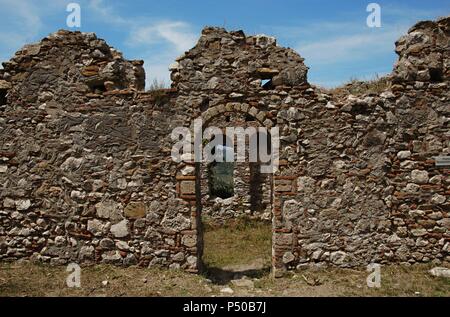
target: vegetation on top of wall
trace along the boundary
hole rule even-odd
[[[362,95],[373,94],[379,94],[387,90],[391,87],[391,82],[389,76],[379,76],[377,73],[374,78],[369,80],[360,80],[356,78],[352,78],[346,83],[340,86],[333,88],[329,89],[323,88],[319,88],[325,93],[337,96],[345,96],[350,94],[358,96]]]
[[[163,80],[154,79],[150,84],[149,89],[148,87],[147,92],[152,92],[169,88],[169,85]]]
[[[155,105],[160,106],[165,104],[170,101],[170,97],[169,93],[170,89],[169,85],[164,81],[162,80],[154,79],[150,85],[146,92],[150,95],[151,95],[152,99],[155,104]]]

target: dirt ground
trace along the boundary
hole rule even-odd
[[[300,271],[283,278],[273,279],[267,269],[257,270],[242,279],[243,273],[233,274],[227,271],[230,276],[214,272],[203,275],[198,275],[172,270],[138,268],[136,267],[124,268],[102,265],[81,267],[81,288],[69,288],[66,284],[66,279],[70,273],[66,271],[66,267],[54,267],[25,263],[20,264],[0,264],[0,296],[128,296],[284,296],[430,296],[450,296],[450,279],[432,277],[428,272],[430,265],[418,265],[408,267],[392,266],[381,268],[381,289],[368,288],[366,284],[367,272],[347,269],[309,270]],[[236,281],[231,278],[242,278]]]

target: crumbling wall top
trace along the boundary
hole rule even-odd
[[[433,21],[423,21],[419,22],[411,28],[406,35],[402,36],[396,43],[396,53],[400,56],[394,67],[393,75],[393,82],[412,82],[416,81],[427,82],[439,82],[448,81],[450,77],[450,69],[449,71],[450,59],[449,53],[450,45],[450,16]]]
[[[118,89],[126,89],[143,90],[145,86],[145,73],[143,69],[143,61],[129,61],[124,59],[121,52],[109,46],[104,40],[100,39],[93,33],[71,32],[63,29],[44,38],[41,42],[24,46],[9,62],[4,62],[0,80],[12,87],[8,92],[8,99],[10,104],[17,104],[29,105],[38,102],[56,101],[60,103],[74,101],[65,99],[70,98],[82,97],[90,93],[95,93]]]
[[[246,36],[243,31],[235,31],[227,32],[224,28],[207,27],[203,29],[202,34],[196,46],[181,57],[170,68],[173,85],[180,90],[218,90],[226,92],[261,88],[261,80],[269,80],[268,86],[293,86],[306,84],[308,68],[303,64],[304,59],[292,49],[278,46],[275,38],[263,35]]]

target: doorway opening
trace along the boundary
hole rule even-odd
[[[0,89],[0,106],[6,105],[7,101],[7,90],[5,89]]]
[[[261,163],[257,162],[248,162],[250,137],[246,135],[246,162],[236,162],[233,157],[237,151],[237,146],[234,141],[224,139],[222,144],[216,146],[215,151],[220,151],[224,158],[233,154],[232,161],[205,163],[197,164],[197,176],[199,180],[197,190],[197,208],[201,231],[198,248],[201,252],[200,256],[202,260],[203,270],[212,281],[218,284],[226,284],[233,280],[245,278],[250,280],[270,275],[272,260],[272,179],[271,175],[261,173]],[[215,117],[207,124],[225,130],[226,127],[240,127],[244,128],[261,126],[256,119],[249,120],[248,115],[237,113],[227,113],[226,116]]]
[[[429,70],[430,74],[430,81],[433,83],[439,83],[443,81],[443,77],[442,70],[440,69],[433,69],[433,68]]]

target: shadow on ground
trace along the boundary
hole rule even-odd
[[[210,266],[204,264],[203,273],[204,276],[209,279],[215,284],[221,285],[225,285],[233,280],[237,280],[241,279],[245,277],[253,279],[255,278],[259,279],[269,275],[271,271],[271,267],[265,263],[262,259],[257,259],[252,263],[244,265],[233,265],[222,267],[222,268]]]
[[[209,267],[211,268],[205,268],[204,276],[211,280],[213,284],[222,285],[227,285],[230,281],[242,279],[243,277],[254,278],[261,278],[266,276],[270,274],[270,267],[262,269],[239,271],[238,272],[234,271],[226,270],[219,268]]]

